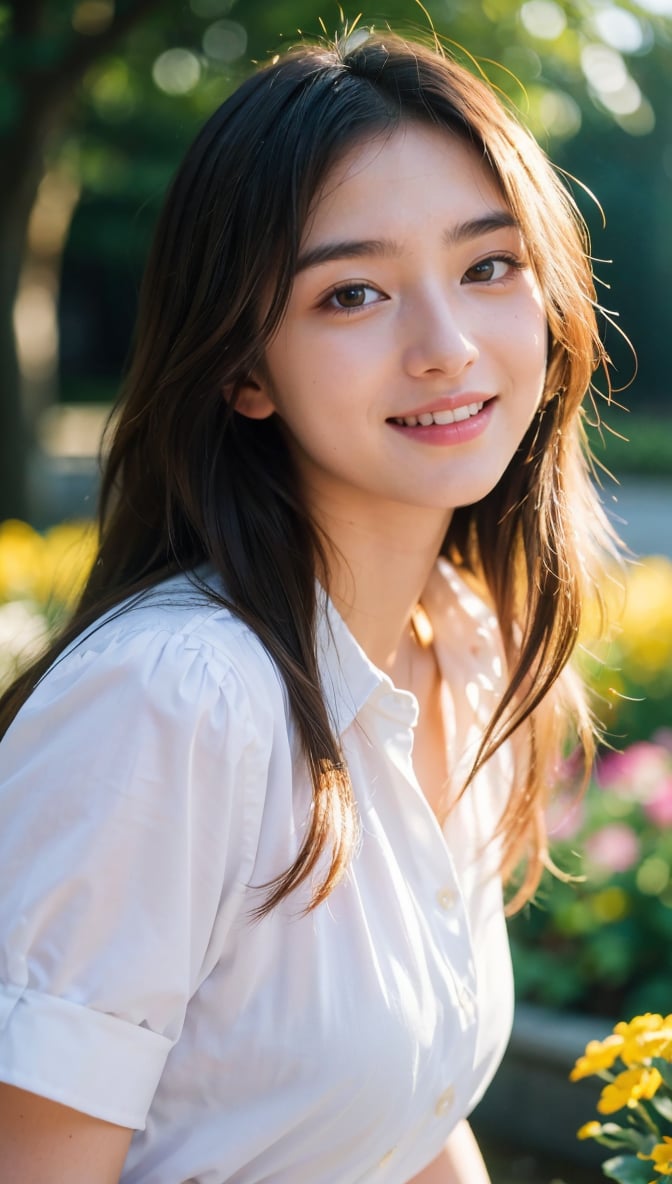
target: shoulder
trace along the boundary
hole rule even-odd
[[[19,711],[2,741],[1,776],[18,776],[40,758],[42,779],[46,762],[73,770],[83,780],[94,776],[121,786],[132,778],[136,787],[168,781],[178,787],[206,780],[214,785],[225,768],[229,770],[231,783],[254,788],[254,797],[265,780],[273,751],[290,746],[291,726],[284,685],[269,655],[254,632],[184,579],[168,582],[109,613],[78,637],[54,663]]]
[[[130,843],[150,835],[152,851],[165,853],[181,841],[193,841],[207,857],[213,877],[230,858],[232,873],[242,881],[249,879],[274,767],[290,746],[282,685],[272,662],[252,631],[185,581],[169,582],[100,619],[59,657],[18,712],[0,745],[0,818],[26,834],[26,847],[39,848],[47,818],[52,841],[66,848],[73,821],[92,849],[116,835]]]
[[[177,576],[118,606],[81,633],[55,662],[32,696],[39,702],[51,689],[61,695],[66,687],[91,681],[115,682],[129,694],[135,689],[149,701],[169,701],[177,696],[183,707],[207,703],[214,693],[228,698],[232,707],[253,704],[257,716],[280,711],[284,713],[284,688],[274,663],[254,632],[230,611],[214,601],[205,588],[191,583],[187,576]]]

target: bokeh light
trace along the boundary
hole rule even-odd
[[[642,25],[635,15],[621,8],[613,6],[608,6],[595,12],[592,22],[597,33],[601,39],[614,49],[626,53],[635,53],[641,50],[645,43],[645,37]]]
[[[628,71],[621,55],[616,51],[600,44],[589,44],[582,49],[581,56],[581,64],[585,77],[592,87],[602,96],[617,92],[623,88],[629,77]]]
[[[567,25],[566,15],[562,8],[552,0],[530,0],[523,4],[520,11],[520,19],[527,32],[536,38],[547,40],[555,40],[564,32]]]
[[[189,49],[177,47],[164,52],[155,60],[152,70],[152,77],[157,87],[166,93],[172,95],[183,95],[188,93],[196,87],[200,79],[201,73],[201,65],[197,56]]]
[[[240,58],[246,51],[248,38],[246,29],[237,22],[226,20],[217,20],[206,29],[202,39],[203,49],[207,56],[217,62],[230,63]]]
[[[581,127],[582,119],[580,108],[573,98],[565,92],[556,90],[546,90],[539,99],[539,117],[552,136],[562,139],[569,139],[578,133]]]
[[[638,0],[638,4],[641,9],[653,15],[672,16],[672,0]]]

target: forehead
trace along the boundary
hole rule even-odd
[[[304,233],[304,244],[327,231],[333,232],[336,223],[340,236],[361,233],[382,218],[399,226],[423,218],[454,216],[458,220],[472,219],[495,209],[507,209],[507,204],[495,175],[478,148],[450,130],[417,123],[406,123],[391,132],[369,136],[355,143],[331,165],[315,196]]]

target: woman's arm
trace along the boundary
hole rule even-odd
[[[407,1184],[491,1184],[489,1175],[479,1149],[468,1122],[464,1120],[458,1124],[445,1144],[440,1155],[421,1172]]]
[[[94,1118],[31,1093],[0,1083],[0,1159],[2,1184],[118,1184],[132,1134],[131,1130]]]

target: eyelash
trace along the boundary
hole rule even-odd
[[[380,301],[372,301],[364,304],[351,306],[340,306],[332,302],[342,293],[359,290],[375,292],[382,296],[382,292],[373,285],[362,282],[352,282],[339,285],[328,292],[321,303],[321,307],[337,314],[350,315]],[[506,264],[515,272],[526,269],[526,263],[515,255],[504,252],[495,254],[489,255],[473,264],[464,274],[486,264],[501,262]],[[496,280],[483,279],[482,284],[485,285]],[[471,284],[479,284],[478,280],[466,281]],[[509,277],[499,277],[500,281]]]
[[[327,293],[324,299],[321,303],[321,307],[338,314],[349,314],[358,312],[363,308],[369,306],[369,304],[361,305],[355,305],[351,307],[343,306],[333,303],[340,294],[358,290],[375,292],[382,296],[382,292],[373,285],[362,282],[352,282],[337,286]],[[372,301],[371,304],[379,302],[377,301]]]
[[[489,263],[501,262],[506,264],[514,271],[519,271],[524,270],[527,265],[523,260],[514,255],[507,252],[500,252],[500,253],[489,255],[473,264],[465,273],[465,276],[470,271]],[[508,277],[499,277],[503,279]]]

